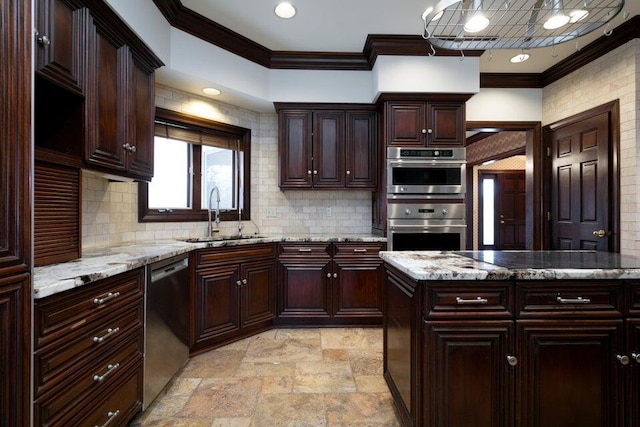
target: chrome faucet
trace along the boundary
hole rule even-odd
[[[218,226],[220,222],[220,197],[219,188],[215,185],[211,190],[209,194],[208,217],[208,237],[211,238],[213,232],[219,232]],[[217,197],[216,201],[217,203],[215,213],[215,220],[216,228],[217,229],[213,230],[212,225],[211,210],[212,212],[212,199],[214,190],[216,191]]]
[[[242,210],[240,207],[238,210],[238,235],[241,236],[242,236],[242,230],[244,227],[242,223]]]

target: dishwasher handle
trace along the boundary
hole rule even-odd
[[[182,259],[162,267],[158,268],[151,268],[151,272],[150,274],[152,283],[160,280],[177,272],[188,268],[188,258],[184,258]]]

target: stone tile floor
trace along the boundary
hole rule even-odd
[[[382,375],[382,330],[362,328],[322,328],[318,329],[274,329],[192,358],[183,369],[149,408],[132,422],[131,426],[236,427],[400,427],[389,392]]]

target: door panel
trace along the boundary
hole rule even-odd
[[[519,404],[519,416],[522,427],[574,426],[589,427],[614,427],[623,425],[622,411],[618,410],[624,391],[622,377],[623,369],[615,359],[616,351],[623,349],[623,326],[621,321],[585,321],[579,323],[568,321],[523,321],[518,324],[517,352],[520,360],[520,378],[516,394]]]
[[[242,306],[241,319],[241,326],[243,327],[274,318],[276,311],[276,299],[275,295],[276,279],[276,271],[275,262],[271,259],[262,261],[248,262],[242,265],[241,275],[243,282],[241,308]]]
[[[608,113],[603,113],[553,130],[550,135],[552,164],[551,190],[551,249],[588,249],[604,251],[610,250],[612,229],[611,203],[618,203],[610,198],[610,163],[609,132],[610,126]],[[597,234],[602,229],[601,235]]]
[[[341,111],[318,111],[313,115],[314,125],[313,150],[313,186],[318,188],[323,187],[330,187],[332,188],[345,186],[345,151],[344,143],[345,121],[345,114]]]
[[[497,198],[498,206],[498,230],[496,242],[496,249],[501,250],[525,249],[526,243],[526,180],[524,171],[516,172],[502,173],[498,174]]]

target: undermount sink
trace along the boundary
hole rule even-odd
[[[203,243],[210,242],[227,241],[242,240],[259,238],[263,236],[253,235],[244,235],[240,236],[225,236],[199,237],[193,238],[177,239],[179,240],[191,243]]]

